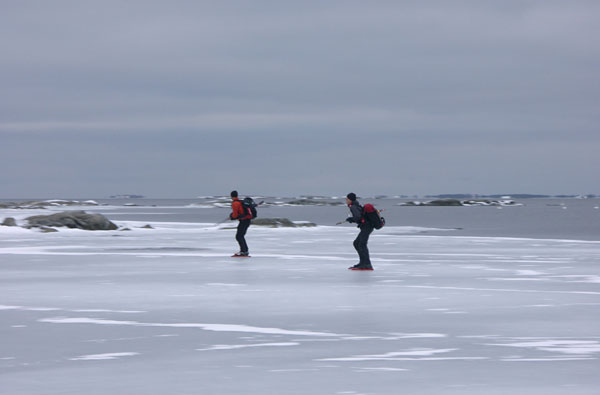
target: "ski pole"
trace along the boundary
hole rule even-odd
[[[215,224],[215,226],[217,226],[226,222],[230,220],[232,220],[228,217],[223,220]]]
[[[339,225],[343,224],[348,221],[339,221],[341,222],[337,222],[336,225],[336,226]],[[385,209],[381,209],[376,211],[379,213],[381,213],[385,211]]]

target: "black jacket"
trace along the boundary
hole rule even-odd
[[[349,207],[351,214],[346,220],[348,222],[352,223],[356,223],[359,228],[361,228],[364,224],[362,220],[362,206],[357,202],[359,201],[353,201],[351,205],[349,205]]]

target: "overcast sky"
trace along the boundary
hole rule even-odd
[[[360,195],[460,193],[600,193],[600,22],[600,1],[482,1],[255,1],[84,1],[0,0],[0,198],[100,198],[115,194],[141,194],[151,197],[193,197],[239,189],[241,193],[279,195],[356,193]]]

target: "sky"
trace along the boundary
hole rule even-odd
[[[225,195],[235,188],[243,194],[290,196],[302,194],[343,195],[351,191],[363,196],[474,193],[600,194],[600,23],[600,2],[594,0],[444,1],[173,1],[0,0],[0,198],[100,198],[118,194],[139,194],[166,198]]]

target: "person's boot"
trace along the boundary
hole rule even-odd
[[[374,270],[371,264],[363,264],[359,263],[355,265],[347,269],[357,271],[372,271]]]

